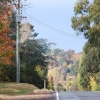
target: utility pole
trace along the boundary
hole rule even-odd
[[[21,4],[20,1],[22,0],[15,0],[14,3],[15,6],[17,11],[16,12],[16,31],[17,29],[16,33],[17,31],[16,36],[16,82],[19,83],[20,83],[20,51],[19,53],[20,49],[20,36],[19,38],[20,34],[20,26],[21,18],[26,18],[28,18],[24,16],[24,17],[21,16],[20,13]],[[34,37],[38,35],[38,33],[36,33],[33,35]]]
[[[16,8],[17,10],[16,17],[16,21],[17,27],[16,25],[17,30],[16,39],[16,82],[19,83],[20,83],[20,55],[19,50],[20,46],[19,48],[20,44],[19,46],[20,42],[19,38],[20,30],[20,24],[21,20],[20,11],[20,0],[18,0],[16,6],[17,4]]]

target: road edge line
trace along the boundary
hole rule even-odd
[[[56,94],[56,99],[59,100],[59,96],[57,91]]]

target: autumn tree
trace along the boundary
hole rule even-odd
[[[58,84],[59,76],[58,67],[56,67],[48,71],[48,78],[51,83],[52,80],[53,87],[55,91],[58,89]]]
[[[63,62],[62,66],[66,68],[67,68],[67,63],[65,62]]]
[[[1,25],[0,32],[0,64],[7,65],[8,65],[12,63],[11,59],[13,54],[13,47],[14,41],[11,40],[8,35],[11,33],[9,26],[10,23],[9,18],[11,15],[11,11],[10,13],[11,9],[11,6],[9,5],[3,4],[5,3],[0,3],[0,9],[1,7],[0,12],[0,27]]]
[[[70,91],[70,76],[69,72],[66,76],[66,90],[69,91]]]
[[[7,3],[5,0],[1,2],[0,5],[0,66],[1,76],[0,77],[2,77],[2,75],[5,76],[2,74],[6,73],[5,70],[5,66],[9,66],[9,65],[13,64],[12,59],[12,57],[14,53],[13,54],[14,47],[13,49],[14,44],[14,41],[10,39],[12,38],[9,37],[9,35],[11,32],[11,31],[9,27],[10,23],[10,19],[11,15],[12,6],[7,4]]]
[[[90,77],[90,82],[91,90],[94,91],[98,91],[99,90],[99,86],[96,81],[95,81],[93,77]]]

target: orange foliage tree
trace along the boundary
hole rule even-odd
[[[13,54],[14,48],[13,49],[14,43],[13,39],[12,41],[11,38],[9,36],[9,35],[11,32],[10,28],[9,27],[10,23],[11,23],[9,19],[11,18],[11,12],[12,6],[7,4],[6,2],[0,2],[0,65],[9,65],[13,63],[11,59],[14,53]]]

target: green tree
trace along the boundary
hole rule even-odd
[[[99,59],[98,54],[99,56],[98,52],[99,54],[98,50],[99,52],[98,48],[94,47],[89,48],[90,46],[89,42],[87,42],[84,47],[82,57],[79,68],[80,78],[80,82],[83,88],[86,89],[90,89],[90,88],[89,84],[90,86],[89,80],[90,82],[90,76],[93,76],[94,77],[96,73],[98,73],[100,71],[99,64]],[[97,84],[98,83],[98,79],[96,79]]]
[[[61,66],[62,66],[63,62],[65,61],[64,57],[61,57],[58,62],[58,65]]]
[[[9,27],[12,31],[10,35],[8,36],[12,37],[10,38],[16,41],[16,12],[13,11],[12,13],[12,17],[11,22]]]
[[[100,11],[100,4],[99,0],[93,0],[93,3],[90,3],[89,0],[78,0],[78,1],[75,6],[74,9],[75,16],[73,17],[72,18],[72,28],[76,31],[78,35],[80,34],[84,34],[85,38],[88,38],[88,40],[91,44],[93,46],[97,46],[95,47],[99,46],[99,42],[98,42],[100,38],[100,13],[99,15]]]
[[[39,65],[38,64],[35,68],[35,70],[39,75],[41,78],[41,79],[45,80],[46,78],[47,72],[47,68],[43,67]]]
[[[89,15],[90,17],[88,9],[89,7],[89,1],[87,0],[78,0],[78,1],[75,6],[74,9],[75,16],[72,17],[72,27],[77,33],[78,34],[82,34],[83,33],[86,37],[88,35],[87,32],[90,27],[90,24]]]
[[[25,82],[33,84],[40,88],[43,88],[44,80],[45,79],[46,79],[47,70],[47,66],[48,62],[46,60],[48,59],[42,54],[44,53],[45,55],[48,51],[49,53],[50,47],[51,46],[47,44],[45,39],[38,39],[36,40],[28,40],[26,41],[22,44],[21,45],[20,53],[21,61],[21,82]]]
[[[93,0],[93,2],[89,2],[89,0],[78,0],[78,1],[75,6],[74,9],[75,16],[72,19],[72,27],[76,32],[79,36],[79,34],[83,34],[88,40],[83,49],[83,53],[82,62],[79,69],[80,77],[80,82],[83,88],[87,90],[90,90],[90,85],[89,80],[90,82],[90,78],[91,74],[93,76],[100,71],[99,65],[100,57],[100,1],[98,0]]]
[[[88,72],[89,66],[85,66],[84,63],[84,61],[87,61],[85,60],[87,56],[86,55],[84,51],[83,49],[83,51],[81,61],[79,65],[80,65],[79,68],[80,82],[81,87],[82,86],[84,90],[90,90],[90,85],[89,80],[90,82],[89,77],[90,79],[90,73]]]
[[[70,70],[72,75],[76,75],[77,77],[79,65],[79,61],[75,61],[75,65],[74,63]]]
[[[49,63],[47,61],[46,63],[46,58],[47,57],[43,56],[43,52],[45,54],[50,51],[50,46],[47,44],[45,39],[30,40],[28,38],[28,40],[24,42],[21,46],[20,52],[21,60],[22,62],[26,62],[27,64],[32,66],[33,65],[40,65],[45,66]]]
[[[63,90],[63,85],[60,83],[58,83],[57,87],[57,91],[63,91],[64,89]]]

